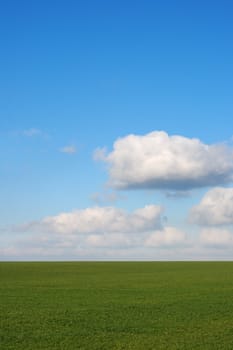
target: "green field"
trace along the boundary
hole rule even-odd
[[[71,262],[65,263],[0,263],[0,350],[54,349],[69,350],[81,349],[102,350],[120,349],[124,350],[171,349],[211,349],[233,349],[233,262]]]

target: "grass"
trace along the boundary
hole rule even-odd
[[[185,349],[190,350],[195,349],[206,350],[233,349],[233,262],[73,262],[61,263],[0,263],[0,350],[9,350],[13,349],[22,350],[58,349],[63,350],[87,349],[94,350],[116,350]]]

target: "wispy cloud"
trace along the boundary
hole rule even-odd
[[[77,152],[77,148],[73,145],[67,145],[69,146],[65,146],[60,149],[60,152],[63,153],[69,154],[73,155],[71,154],[76,154]]]
[[[96,192],[91,195],[90,199],[95,203],[99,205],[102,205],[108,203],[115,203],[119,200],[123,200],[126,199],[126,196],[123,195],[114,191],[110,191],[112,192]]]
[[[96,161],[106,161],[107,153],[107,148],[105,147],[101,148],[97,148],[94,152],[93,155],[93,159]]]
[[[31,137],[40,136],[44,134],[40,129],[36,128],[28,128],[30,129],[26,129],[22,131],[22,135],[27,137]]]
[[[189,191],[185,191],[179,190],[181,191],[167,191],[164,193],[167,198],[172,199],[187,198],[191,197],[191,192]]]

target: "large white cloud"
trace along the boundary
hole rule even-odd
[[[190,221],[199,225],[215,226],[216,225],[233,225],[233,188],[228,188],[218,187],[212,189],[206,193],[200,203],[196,206],[191,209],[190,216]]]
[[[114,144],[113,151],[108,154],[105,149],[97,149],[93,157],[98,160],[105,161],[109,167],[110,182],[113,187],[120,189],[141,188],[156,189],[185,190],[207,186],[214,186],[231,182],[233,178],[233,153],[232,149],[222,144],[207,145],[196,139],[191,139],[180,136],[169,136],[166,132],[160,131],[155,131],[143,136],[131,135],[118,139]]]
[[[119,208],[111,207],[93,207],[60,214],[59,215],[47,217],[37,222],[32,222],[23,226],[21,230],[39,230],[45,232],[52,232],[64,234],[87,234],[110,233],[134,233],[150,231],[161,227],[161,214],[163,210],[161,206],[152,205],[148,205],[129,213]]]

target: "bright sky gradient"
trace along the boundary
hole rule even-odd
[[[1,120],[0,139],[0,182],[1,190],[0,213],[0,260],[7,260],[194,260],[230,260],[233,255],[233,98],[233,1],[151,1],[147,0],[135,1],[85,1],[57,0],[23,1],[10,0],[1,4],[0,17],[0,116]]]

